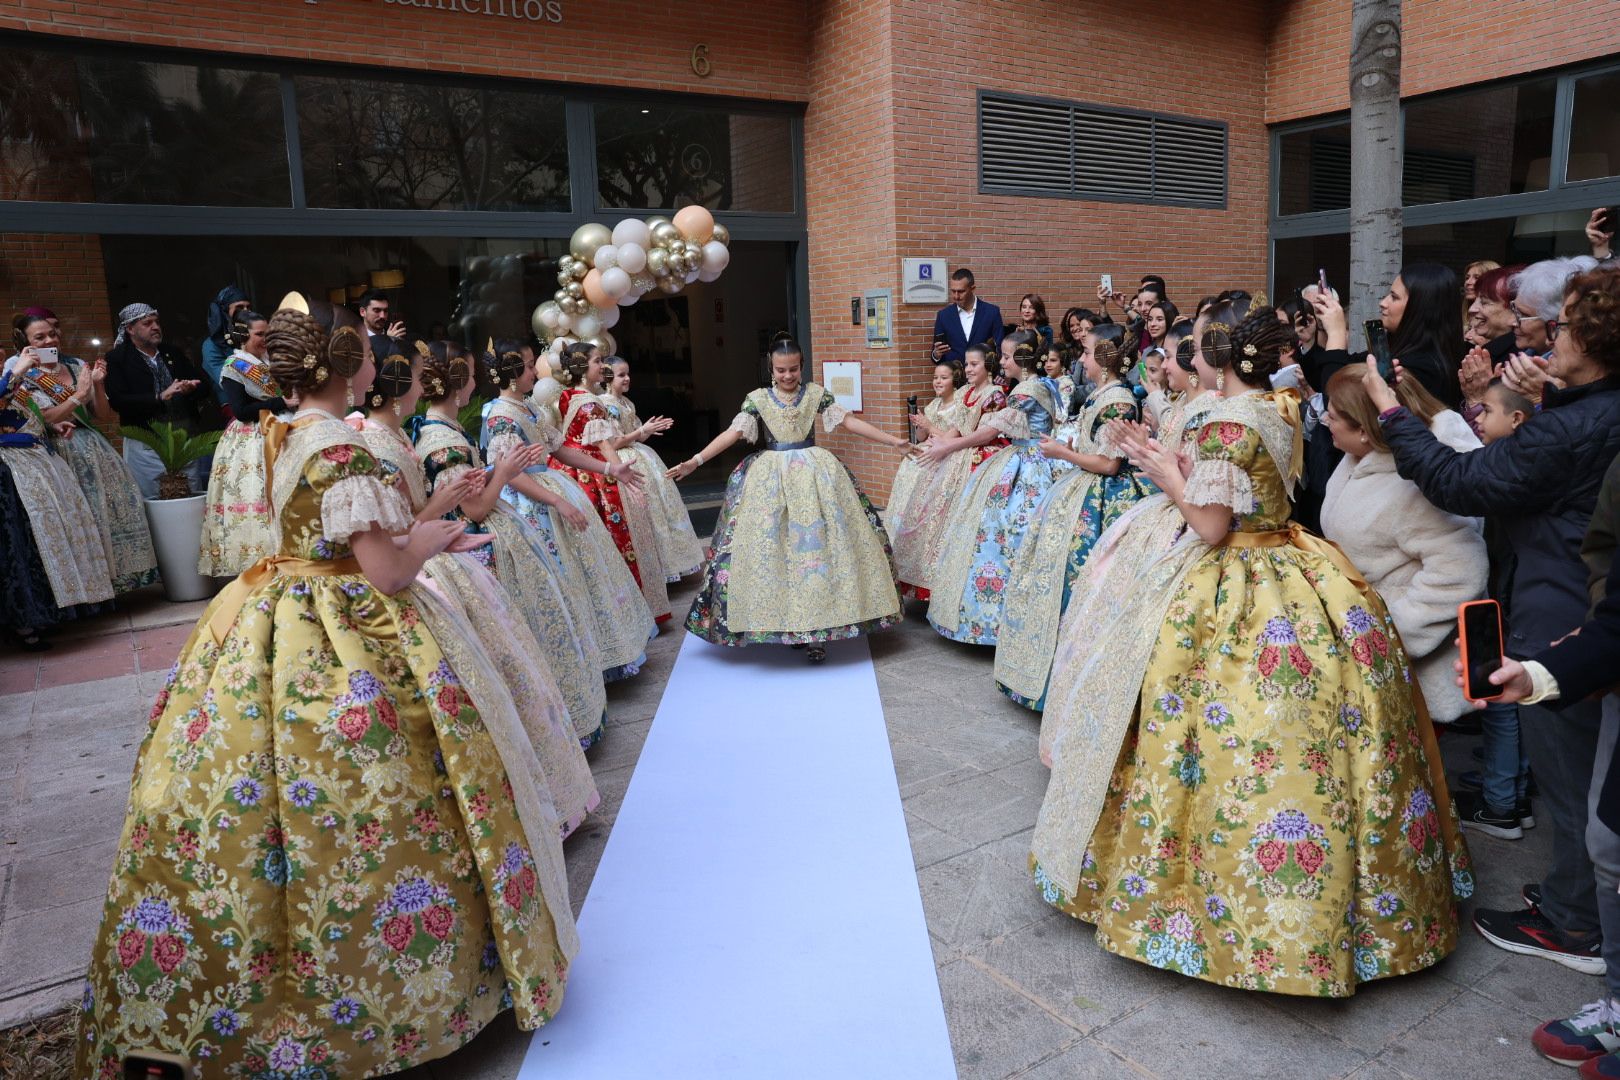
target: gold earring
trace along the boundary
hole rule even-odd
[[[1216,388],[1218,392],[1224,392],[1225,380],[1225,371],[1223,369],[1217,372]]]
[[[355,404],[353,385],[353,380],[346,380],[346,407],[352,410]]]
[[[1195,372],[1190,372],[1188,376],[1189,385],[1194,389],[1198,388],[1200,384],[1198,374]]]
[[[402,415],[400,403],[396,400],[392,406],[393,412],[397,419]]]

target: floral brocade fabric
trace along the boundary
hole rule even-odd
[[[359,573],[286,573],[247,590],[223,643],[216,644],[209,622],[232,593],[218,597],[186,644],[151,712],[149,731],[139,750],[129,806],[87,981],[76,1077],[119,1078],[124,1053],[152,1048],[191,1059],[205,1077],[371,1077],[437,1058],[468,1042],[496,1013],[513,1006],[524,1028],[546,1023],[562,1001],[573,927],[565,906],[555,921],[498,752],[470,696],[421,619],[412,591],[383,596]],[[348,558],[347,536],[323,523],[323,495],[336,484],[381,483],[377,461],[361,447],[342,443],[310,451],[280,516],[283,555],[319,561]]]
[[[1036,881],[1048,903],[1095,926],[1104,948],[1149,964],[1227,986],[1295,995],[1349,996],[1360,983],[1429,968],[1456,947],[1457,901],[1473,892],[1471,867],[1427,732],[1415,709],[1408,660],[1380,599],[1359,587],[1323,554],[1291,545],[1264,547],[1207,547],[1177,587],[1153,646],[1138,700],[1072,895],[1035,862]],[[1211,463],[1246,475],[1253,505],[1237,517],[1237,530],[1259,533],[1284,527],[1290,509],[1279,470],[1256,430],[1240,421],[1242,405],[1227,404],[1193,438],[1198,470]],[[1087,767],[1060,744],[1052,790],[1061,789],[1060,770]]]
[[[200,574],[231,578],[262,558],[274,552],[275,536],[266,487],[263,436],[257,425],[232,420],[216,446],[208,484],[198,569]]]

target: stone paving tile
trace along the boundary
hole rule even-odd
[[[1571,1072],[1537,1055],[1528,1040],[1534,1025],[1526,1022],[1523,1013],[1466,990],[1434,1015],[1404,1035],[1378,1057],[1378,1061],[1412,1077],[1464,1077],[1476,1080],[1550,1080],[1572,1076]]]
[[[939,972],[940,987],[960,1080],[1000,1080],[1064,1050],[1082,1036],[971,960],[957,960],[942,967]]]
[[[117,840],[116,836],[81,848],[22,859],[11,868],[4,907],[6,924],[15,918],[85,900],[103,897],[107,889],[116,852]]]
[[[115,633],[69,642],[61,642],[41,660],[38,673],[38,689],[42,691],[74,683],[82,683],[87,678],[101,679],[116,676],[133,674],[136,670],[132,633],[126,629]]]
[[[87,964],[92,942],[98,930],[105,892],[105,881],[100,896],[6,920],[0,927],[0,955],[5,958],[6,997],[34,991],[56,990],[54,994],[46,995],[61,1005],[77,999],[81,979]],[[22,1018],[10,1016],[7,1002],[0,999],[0,1027],[16,1022]]]
[[[1381,980],[1362,986],[1352,998],[1335,1000],[1260,995],[1261,1003],[1285,1015],[1304,1022],[1354,1048],[1375,1056],[1395,1039],[1435,1014],[1466,991],[1431,970],[1397,978]]]
[[[975,774],[955,782],[931,788],[920,794],[904,800],[907,810],[938,828],[976,844],[988,843],[1024,830],[1034,821],[1039,810],[1040,799],[989,775]]]
[[[1129,1061],[1105,1045],[1091,1040],[1084,1040],[1023,1072],[1015,1074],[1015,1080],[1125,1080],[1129,1078],[1144,1078],[1154,1080],[1159,1076],[1136,1063]]]
[[[909,836],[913,851],[915,868],[919,870],[958,855],[971,849],[972,845],[965,841],[941,830],[908,812],[906,818]]]
[[[1023,870],[980,848],[923,868],[917,875],[928,928],[946,945],[960,952],[971,952],[1051,915],[1051,910],[1028,885]]]

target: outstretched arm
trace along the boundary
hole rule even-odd
[[[851,414],[846,414],[840,425],[852,433],[872,441],[894,448],[905,448],[909,450],[911,446],[909,440],[890,434]]]
[[[668,469],[665,474],[672,479],[679,480],[687,476],[702,464],[734,446],[742,437],[742,433],[734,428],[729,428],[719,434],[706,446],[692,457]]]

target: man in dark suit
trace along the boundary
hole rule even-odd
[[[369,336],[375,362],[380,363],[389,356],[405,354],[400,343],[404,338],[407,331],[404,322],[397,320],[390,321],[390,301],[386,293],[379,289],[370,289],[361,296],[359,302],[359,313]]]
[[[1005,332],[1001,312],[996,305],[976,299],[974,274],[966,267],[957,269],[951,276],[950,289],[952,304],[937,312],[933,332],[932,362],[963,362],[966,348],[971,344],[992,343],[998,350]]]

